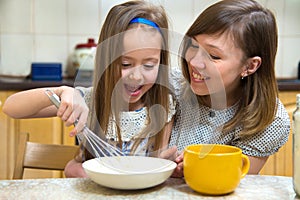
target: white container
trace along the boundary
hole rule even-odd
[[[87,42],[88,43],[84,43],[76,45],[74,52],[71,57],[71,62],[69,67],[68,68],[67,72],[70,77],[71,77],[75,76],[78,70],[85,71],[93,71],[94,67],[94,63],[96,50],[97,45],[92,38],[89,38]]]
[[[297,195],[300,196],[300,94],[297,94],[296,99],[296,109],[293,113],[293,183],[294,189]]]

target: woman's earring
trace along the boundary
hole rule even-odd
[[[247,77],[248,72],[248,68],[247,66],[247,71],[243,72],[241,76],[241,80],[242,80],[246,77]]]

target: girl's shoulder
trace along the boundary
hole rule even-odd
[[[182,91],[182,88],[185,82],[184,80],[185,80],[182,74],[182,71],[179,69],[175,68],[171,70],[170,71],[170,82],[169,80],[170,84],[171,90],[175,95],[176,97],[179,96]]]
[[[176,113],[176,109],[177,103],[176,99],[173,95],[169,94],[169,106],[168,117],[167,122],[170,122],[175,114]]]
[[[78,91],[79,91],[79,92],[84,99],[87,105],[90,105],[91,101],[92,91],[93,91],[93,87],[84,87],[78,86],[74,88]]]

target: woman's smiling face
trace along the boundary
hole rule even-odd
[[[223,89],[225,89],[227,101],[232,97],[232,94],[235,98],[240,91],[240,84],[241,74],[244,70],[242,61],[244,55],[241,49],[235,46],[234,42],[228,33],[224,33],[218,36],[214,35],[200,34],[191,39],[191,43],[186,53],[186,60],[188,64],[189,74],[191,82],[190,82],[193,92],[198,95],[208,95],[219,92]]]
[[[143,30],[143,28],[137,28],[131,29],[125,33],[124,38],[124,51],[121,60],[122,70],[123,92],[123,97],[125,101],[129,103],[129,109],[131,110],[138,109],[143,106],[143,102],[141,102],[141,98],[154,84],[158,76],[160,60],[161,50],[161,43],[162,39],[160,33],[156,31]]]

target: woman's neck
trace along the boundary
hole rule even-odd
[[[221,110],[232,106],[234,105],[240,100],[241,96],[242,95],[231,95],[227,94],[226,97],[222,94],[223,95],[211,94],[213,95],[200,96],[202,97],[198,98],[199,103],[200,103],[206,106],[217,110]]]

